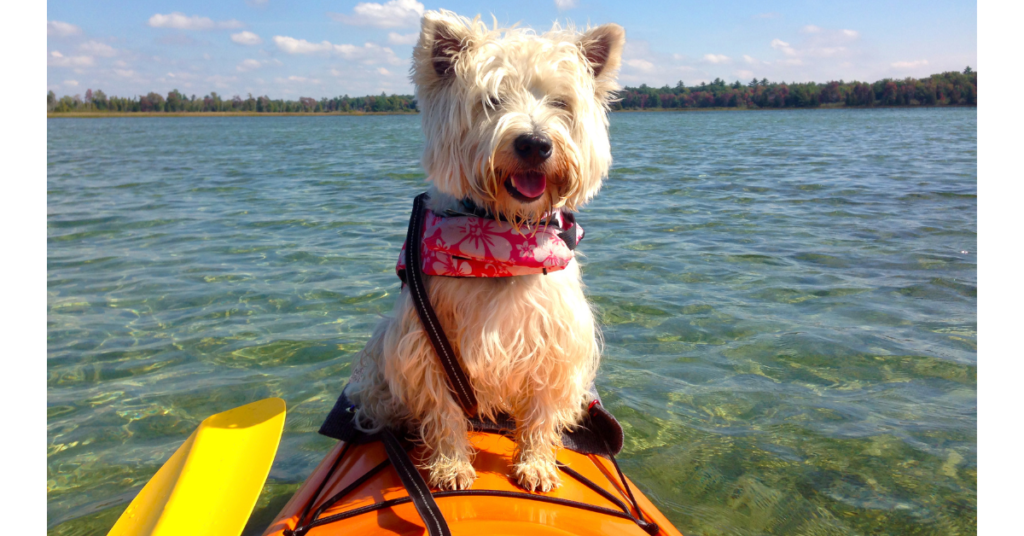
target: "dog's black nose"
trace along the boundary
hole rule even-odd
[[[514,145],[515,151],[518,156],[527,163],[531,165],[537,165],[548,159],[552,153],[552,143],[550,138],[544,135],[532,134],[525,134],[516,138]]]

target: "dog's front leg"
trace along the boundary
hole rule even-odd
[[[516,410],[516,441],[517,447],[513,471],[520,485],[527,490],[547,492],[557,487],[560,483],[556,461],[557,450],[561,445],[561,420],[555,405],[548,403],[541,397],[532,397]]]
[[[425,468],[429,471],[431,485],[444,489],[466,489],[470,487],[477,476],[472,464],[472,446],[468,437],[468,421],[461,407],[453,400],[453,396],[448,392],[447,385],[438,370],[432,374],[428,373],[425,380],[433,384],[425,392],[443,394],[432,401],[437,406],[420,417],[420,429],[424,443],[432,448]]]
[[[385,336],[383,352],[386,361],[385,370],[389,391],[399,398],[418,426],[423,443],[431,450],[423,468],[429,471],[431,485],[445,489],[466,489],[476,480],[476,474],[472,464],[473,450],[468,437],[468,419],[449,391],[445,377],[429,340],[422,328],[407,292],[403,292],[402,298],[397,307],[397,320]]]

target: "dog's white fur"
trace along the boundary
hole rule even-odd
[[[444,11],[425,13],[412,71],[426,139],[423,163],[432,184],[430,208],[440,212],[466,197],[519,225],[533,225],[552,210],[575,210],[596,194],[611,165],[607,113],[625,38],[622,28],[611,23],[581,33],[557,26],[541,36],[527,29],[493,27]],[[502,411],[515,417],[517,449],[514,470],[519,483],[529,490],[550,490],[560,483],[554,459],[563,432],[579,421],[598,367],[600,340],[589,304],[584,297],[578,264],[574,261],[561,272],[505,278],[467,278],[427,277],[429,298],[476,391],[481,417],[492,418]],[[431,452],[425,464],[433,486],[456,489],[469,487],[475,479],[466,417],[449,391],[441,368],[406,289],[400,295],[392,317],[380,323],[360,358],[351,382],[350,397],[359,406],[357,421],[368,431],[384,426],[413,426]],[[553,142],[552,156],[539,167],[547,177],[547,187],[542,197],[529,203],[514,198],[504,185],[507,179],[527,166],[515,154],[512,143],[521,134],[546,134]]]

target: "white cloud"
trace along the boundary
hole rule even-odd
[[[391,74],[388,70],[382,67],[381,67],[377,69],[377,71],[378,73],[386,76]]]
[[[47,62],[48,66],[59,67],[85,67],[94,65],[94,59],[90,56],[65,56],[57,50],[50,52]]]
[[[556,6],[559,11],[563,11],[577,7],[577,0],[554,0]]]
[[[212,76],[207,77],[206,81],[213,84],[216,88],[221,89],[229,88],[233,82],[234,83],[239,79],[235,76],[212,75]]]
[[[286,78],[279,77],[274,80],[280,83],[292,83],[315,84],[319,84],[322,82],[318,79],[292,75]]]
[[[781,51],[788,56],[796,56],[796,51],[792,48],[790,44],[781,40],[776,38],[771,41],[771,48]]]
[[[853,52],[846,46],[859,39],[859,33],[853,30],[830,30],[811,25],[801,29],[801,33],[808,34],[801,44],[795,46],[779,39],[772,39],[771,47],[784,53],[790,61],[780,61],[779,63],[789,65],[802,65],[803,61],[791,61],[811,58],[828,58],[847,57]]]
[[[771,47],[777,49],[788,48],[790,47],[789,43],[788,43],[776,38],[771,41]]]
[[[806,50],[806,55],[814,57],[825,57],[825,58],[837,56],[847,51],[847,47],[813,47]]]
[[[332,51],[334,46],[326,40],[320,43],[314,43],[301,39],[297,39],[286,36],[274,36],[273,40],[280,50],[290,54],[305,54],[328,53]]]
[[[352,15],[333,13],[327,13],[333,19],[346,24],[360,26],[372,26],[380,28],[394,28],[414,26],[418,24],[424,12],[424,5],[416,0],[392,0],[384,4],[364,2],[356,5]]]
[[[412,33],[403,35],[395,32],[390,32],[388,35],[388,43],[396,45],[414,45],[418,42],[419,33]]]
[[[741,79],[751,78],[755,77],[753,71],[747,70],[738,70],[733,73]]]
[[[653,50],[647,41],[637,39],[627,43],[624,50],[623,69],[620,80],[623,84],[635,86],[640,84],[659,85],[666,83],[673,85],[683,78],[689,79],[695,68],[685,63],[692,61],[687,55],[675,53],[671,54]]]
[[[118,69],[113,70],[118,76],[126,78],[130,78],[135,77],[136,73],[134,70]]]
[[[259,61],[254,59],[245,59],[235,67],[240,72],[244,72],[249,71],[260,68],[263,64]]]
[[[64,82],[63,80],[63,85],[70,87],[77,87],[79,84],[79,82],[75,80],[65,80]]]
[[[706,54],[703,58],[704,61],[715,64],[719,64],[728,63],[730,60],[730,58],[724,55],[718,54]]]
[[[331,54],[350,60],[356,60],[369,64],[384,62],[396,65],[403,63],[390,48],[367,42],[362,47],[349,44],[333,44],[326,40],[319,43],[312,43],[308,41],[285,36],[274,36],[273,39],[278,48],[289,54]]]
[[[904,69],[910,69],[925,66],[929,64],[928,60],[918,60],[914,61],[903,61],[892,63],[891,66],[895,68]]]
[[[111,57],[117,54],[117,50],[110,46],[104,43],[92,40],[79,45],[78,49],[85,54],[104,57]]]
[[[47,35],[50,36],[63,37],[77,35],[82,32],[81,28],[72,24],[60,21],[53,20],[47,22]]]
[[[173,12],[169,14],[154,14],[148,21],[149,26],[157,28],[168,28],[186,30],[236,29],[245,26],[239,21],[234,19],[216,22],[209,18],[196,15],[190,17],[180,12]]]
[[[234,43],[250,46],[262,44],[263,40],[256,34],[248,31],[244,31],[230,35],[231,39]]]
[[[653,72],[655,70],[655,66],[652,62],[642,59],[632,59],[624,62],[629,66],[642,72],[647,73]]]
[[[746,63],[752,65],[760,63],[757,59],[752,57],[748,55],[743,55],[743,58]]]

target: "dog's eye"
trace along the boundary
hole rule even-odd
[[[486,100],[487,106],[493,109],[497,108],[501,105],[501,101],[500,97],[494,96],[489,96]]]
[[[569,106],[564,100],[558,99],[553,99],[549,102],[551,106],[562,110],[568,110]]]

